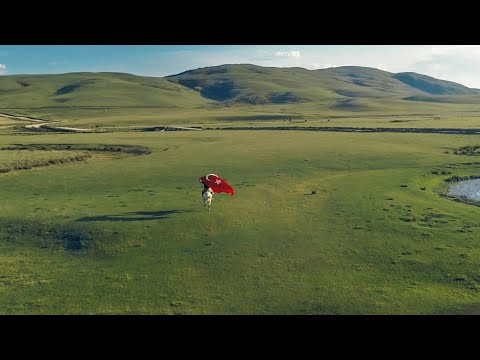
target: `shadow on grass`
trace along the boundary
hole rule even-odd
[[[84,217],[77,219],[76,221],[84,222],[89,221],[137,221],[156,220],[168,218],[173,214],[189,212],[189,210],[165,210],[161,211],[147,211],[131,212],[123,214],[117,215],[100,215],[96,216]]]

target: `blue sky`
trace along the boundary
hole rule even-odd
[[[480,45],[253,45],[148,45],[132,45],[128,46],[110,45],[18,45],[0,45],[0,75],[60,73],[81,71],[90,72],[108,71],[129,73],[148,76],[165,76],[200,67],[228,64],[249,63],[263,66],[286,67],[299,67],[314,69],[349,65],[366,66],[393,72],[413,71],[445,80],[457,82],[470,87],[480,88]]]

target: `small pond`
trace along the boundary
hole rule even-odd
[[[448,192],[448,195],[453,196],[459,197],[463,197],[476,202],[480,203],[480,179],[470,179],[472,180],[459,181],[452,184]]]

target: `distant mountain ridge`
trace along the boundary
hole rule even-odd
[[[404,72],[402,73],[398,73],[393,75],[393,77],[405,83],[406,84],[421,90],[432,95],[471,95],[478,94],[478,90],[469,88],[465,86],[451,81],[439,80],[435,78],[425,75],[419,74],[412,72]]]
[[[148,77],[122,73],[75,73],[44,75],[0,75],[0,108],[87,106],[118,106],[199,108],[214,105],[233,105],[292,104],[313,102],[347,110],[361,109],[357,99],[391,99],[411,101],[464,103],[480,103],[480,90],[469,88],[461,84],[411,72],[393,73],[372,68],[355,66],[348,66],[315,70],[309,70],[302,68],[285,68],[265,67],[248,64],[213,66],[186,71],[179,74],[163,77]]]
[[[316,70],[309,70],[301,68],[269,68],[247,64],[243,65],[225,65],[195,69],[165,78],[197,91],[204,97],[219,101],[254,103],[274,103],[297,102],[333,99],[340,97],[391,98],[406,98],[425,95],[477,95],[479,91],[456,83],[414,73],[392,73],[368,67],[348,66]]]

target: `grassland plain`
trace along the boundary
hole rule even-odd
[[[470,89],[462,85],[413,73],[403,73],[395,74],[371,68],[351,66],[318,70],[309,70],[298,68],[272,68],[243,64],[202,68],[163,78],[148,77],[117,73],[74,73],[50,75],[13,75],[0,77],[0,115],[5,114],[35,117],[64,126],[117,131],[122,131],[140,126],[172,125],[201,126],[206,124],[221,127],[239,123],[254,126],[268,125],[283,126],[287,124],[303,122],[313,126],[404,127],[467,127],[477,126],[480,108],[480,94],[477,89]],[[8,130],[15,126],[8,118],[0,118],[0,131]]]
[[[198,132],[123,132],[88,134],[9,134],[0,138],[0,148],[15,144],[71,144],[138,145],[150,148],[151,154],[116,158],[95,155],[84,160],[0,174],[0,313],[7,314],[408,314],[477,313],[480,309],[480,278],[477,266],[480,256],[477,244],[480,208],[452,201],[440,195],[447,177],[480,174],[480,167],[471,156],[454,154],[452,149],[477,144],[474,137],[457,135],[376,133],[368,134],[289,131],[209,131]],[[218,173],[235,187],[236,196],[216,194],[210,213],[202,207],[198,177],[208,172]],[[35,157],[43,159],[64,154],[34,149]]]
[[[79,108],[28,110],[0,109],[0,112],[32,116],[42,119],[57,127],[74,127],[91,129],[96,131],[119,132],[138,130],[161,125],[176,126],[197,126],[207,128],[221,128],[238,126],[253,127],[283,127],[287,126],[324,127],[372,127],[395,128],[479,128],[480,105],[434,104],[429,109],[429,104],[420,103],[417,108],[411,108],[409,104],[402,100],[398,103],[385,100],[384,108],[380,111],[369,111],[353,112],[333,110],[312,105],[269,105],[253,107],[236,106],[221,108],[185,109],[150,108],[146,109],[133,107],[125,108],[95,109]],[[26,131],[25,126],[30,122],[7,119],[5,125],[0,124],[0,133],[7,134]]]

